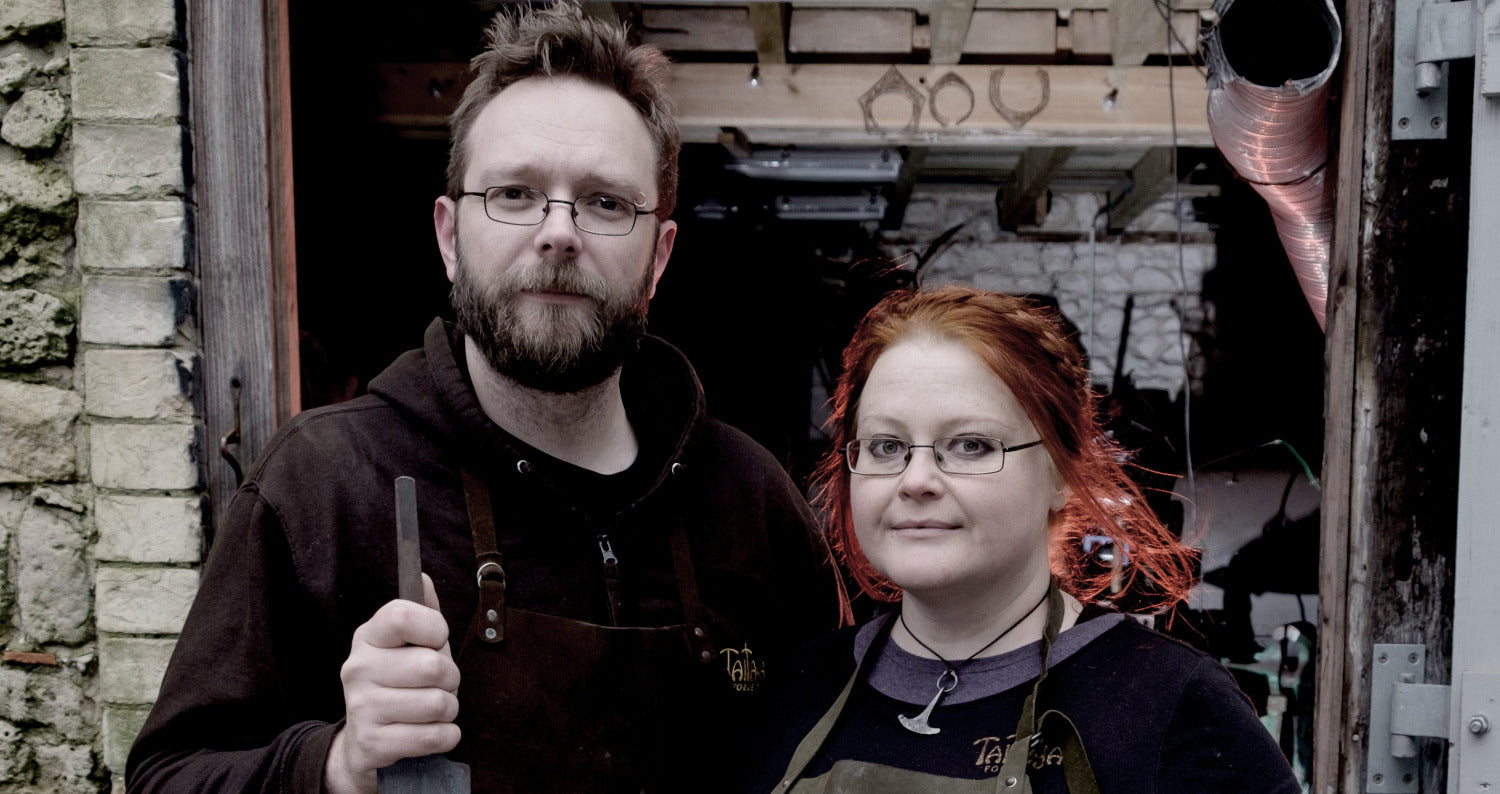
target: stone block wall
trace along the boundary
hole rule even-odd
[[[196,584],[204,518],[201,414],[194,398],[200,358],[188,250],[182,41],[178,0],[6,0],[0,4],[0,648],[0,793],[123,791],[125,756],[153,699]]]
[[[948,190],[913,193],[901,234],[888,242],[883,253],[897,262],[908,262],[932,239],[955,224],[965,224],[946,247],[923,267],[922,284],[929,287],[954,282],[1010,293],[1037,293],[1055,296],[1065,316],[1079,327],[1079,337],[1089,353],[1094,382],[1108,385],[1113,379],[1127,299],[1134,299],[1123,367],[1138,389],[1163,389],[1176,397],[1187,384],[1199,390],[1204,361],[1190,340],[1207,322],[1201,297],[1204,274],[1215,265],[1215,245],[1207,225],[1189,222],[1184,225],[1184,245],[1175,242],[1177,208],[1171,198],[1163,199],[1130,225],[1130,234],[1105,236],[1100,228],[1092,245],[1088,240],[1088,228],[1104,199],[1102,194],[1075,193],[1055,196],[1048,217],[1028,240],[1000,231],[996,224],[993,191]]]

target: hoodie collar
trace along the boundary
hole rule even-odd
[[[500,428],[485,414],[477,399],[462,353],[462,335],[453,324],[437,318],[426,328],[423,347],[403,354],[369,384],[371,393],[387,401],[426,430],[444,440],[445,446],[458,447],[469,460],[502,460],[508,468],[539,453]],[[703,390],[689,362],[677,348],[657,337],[645,336],[638,352],[623,368],[620,387],[628,416],[640,440],[640,463],[650,471],[648,492],[655,490],[668,476],[681,469],[706,418]]]

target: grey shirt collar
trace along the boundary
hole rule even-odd
[[[1041,642],[1036,642],[996,656],[977,658],[962,667],[958,686],[942,699],[944,706],[965,703],[1000,693],[1030,681],[1040,674]],[[879,693],[905,703],[924,705],[933,697],[938,677],[947,669],[941,661],[913,655],[888,640],[869,664],[868,684]],[[1109,612],[1077,624],[1059,634],[1048,657],[1050,670],[1128,617],[1122,613]],[[859,660],[886,623],[895,619],[895,612],[872,619],[859,629],[854,642],[854,658]]]

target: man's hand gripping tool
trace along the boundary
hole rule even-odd
[[[378,789],[381,794],[470,794],[470,770],[468,766],[451,760],[442,755],[433,755],[403,759],[392,765],[378,770]],[[399,598],[424,603],[423,593],[415,486],[415,481],[408,475],[395,479],[395,499],[397,518],[397,565]]]

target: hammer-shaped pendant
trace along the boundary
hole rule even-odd
[[[910,717],[903,715],[897,715],[902,726],[915,733],[925,735],[934,735],[940,733],[940,729],[929,725],[929,718],[943,696],[955,689],[958,683],[958,676],[957,671],[950,667],[941,674],[937,681],[937,691],[932,700],[922,712],[915,717]]]

